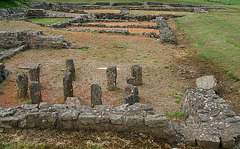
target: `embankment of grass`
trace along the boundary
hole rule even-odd
[[[58,22],[67,20],[70,18],[32,18],[31,20],[36,23],[42,23],[46,25],[48,25]]]
[[[24,2],[27,2],[31,0],[23,0],[19,1],[15,0],[0,0],[0,9],[7,8],[15,7],[24,6]]]
[[[215,1],[211,0],[160,0],[162,1],[156,0],[123,0],[69,0],[66,2],[72,3],[80,3],[84,2],[88,3],[105,2],[157,2],[174,3],[192,4],[203,5],[205,5],[221,7],[225,7],[229,8],[240,9],[240,1],[238,0],[233,0],[231,1],[231,5],[227,4],[228,2],[224,2],[227,1],[229,0],[225,0],[221,1],[222,2],[225,1],[223,2],[225,3],[220,3],[220,1],[217,0]],[[36,1],[54,2],[65,2],[67,1],[65,0],[33,0]]]
[[[174,19],[178,23],[180,27],[185,33],[189,39],[190,42],[198,53],[202,57],[212,62],[218,66],[222,67],[230,77],[236,78],[240,79],[240,24],[239,26],[240,18],[240,13],[231,11],[214,11],[216,12],[205,14],[195,14],[189,15],[185,17]]]

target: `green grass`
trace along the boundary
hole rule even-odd
[[[186,33],[189,38],[190,42],[194,47],[201,57],[206,59],[212,62],[216,65],[222,67],[224,70],[232,72],[236,77],[240,77],[240,24],[239,26],[240,18],[240,12],[232,11],[217,11],[207,14],[195,14],[180,18],[175,19],[178,23],[183,31]]]
[[[30,0],[21,0],[20,2],[15,0],[0,0],[0,9],[4,8],[8,8],[15,7],[24,6],[24,2],[28,2]]]
[[[63,0],[34,0],[37,1],[54,2],[61,2],[78,3],[85,2],[89,3],[102,2],[157,2],[174,3],[180,3],[189,4],[206,5],[212,6],[225,7],[239,9],[240,9],[240,0],[231,0],[232,1],[232,4],[230,5],[227,4],[230,3],[226,1],[231,1],[229,0],[196,0],[160,0],[162,1],[156,0],[67,0],[69,1]],[[221,2],[223,3],[220,3]]]
[[[42,23],[46,25],[48,25],[58,22],[68,20],[68,18],[32,18],[31,20],[36,23]]]

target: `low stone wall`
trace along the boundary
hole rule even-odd
[[[65,41],[63,36],[43,36],[43,32],[41,31],[33,31],[25,30],[7,31],[1,31],[0,29],[0,48],[7,48],[5,49],[17,47],[24,45],[25,45],[31,48],[66,48],[70,46],[70,43],[67,41]]]
[[[0,62],[4,60],[8,59],[12,57],[18,53],[22,52],[28,49],[29,47],[26,45],[22,45],[22,46],[14,48],[12,48],[8,50],[6,50],[2,52],[0,52]]]
[[[153,111],[153,109],[146,106],[146,105],[137,103],[130,106],[127,104],[122,105],[118,107],[114,107],[110,105],[98,105],[93,108],[90,108],[86,106],[68,106],[63,104],[59,104],[51,105],[47,103],[41,103],[39,104],[23,105],[19,107],[15,107],[7,109],[0,109],[0,128],[12,128],[16,127],[21,128],[36,128],[45,129],[49,128],[67,130],[79,130],[83,129],[111,131],[118,131],[131,132],[133,131],[141,133],[146,133],[165,140],[169,142],[177,142],[177,137],[175,131],[171,122],[166,118],[164,114]]]
[[[173,34],[171,30],[168,26],[165,20],[166,19],[161,18],[163,17],[158,17],[156,20],[158,28],[159,26],[160,37],[162,41],[162,42],[166,42],[175,44],[177,43],[177,39],[176,38]]]
[[[117,25],[110,25],[112,26],[107,25],[100,23],[102,24],[93,24],[77,23],[71,23],[70,27],[71,26],[75,26],[90,27],[97,27],[112,28],[137,28],[152,29],[156,29],[160,28],[158,26],[146,25],[121,25],[123,26]]]
[[[183,135],[183,141],[190,145],[195,146],[196,144],[201,147],[206,149],[210,148],[213,149],[217,149],[221,146],[223,148],[232,148],[235,146],[236,149],[240,147],[240,116],[237,116],[235,112],[231,110],[230,106],[226,102],[225,100],[220,97],[212,90],[207,90],[199,88],[195,89],[196,88],[186,88],[184,97],[182,100],[182,108],[187,125],[180,124],[176,127],[179,132]]]
[[[39,9],[50,10],[51,8],[51,4],[44,2],[27,2],[26,4],[30,7],[34,9]]]
[[[27,8],[25,7],[12,7],[14,8],[0,9],[0,20],[3,19],[23,19],[27,18]]]

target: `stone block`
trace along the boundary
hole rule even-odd
[[[0,118],[0,128],[10,128],[17,127],[18,126],[19,118],[13,117],[3,117],[5,118]]]
[[[143,117],[141,116],[126,116],[125,120],[126,118],[126,125],[129,126],[136,126],[143,125]]]
[[[119,125],[123,124],[123,116],[121,115],[111,115],[110,120],[112,124]]]
[[[145,121],[145,125],[151,128],[158,127],[166,127],[168,119],[164,116],[160,115],[147,115],[144,120]]]
[[[230,149],[234,147],[235,145],[235,139],[233,137],[229,136],[221,136],[221,144],[222,148],[226,149]]]
[[[67,97],[67,100],[66,98],[65,104],[69,107],[76,106],[80,106],[81,104],[80,105],[80,101],[79,97]]]
[[[92,84],[91,87],[91,104],[93,108],[95,105],[102,105],[102,98],[101,100],[102,96],[101,85],[97,84]]]
[[[204,134],[200,135],[199,134],[196,138],[197,145],[202,148],[207,149],[218,149],[220,145],[220,141],[219,137],[215,136],[208,135]]]
[[[95,115],[89,115],[85,114],[83,115],[79,115],[78,121],[82,124],[87,125],[92,125],[96,123],[97,116]]]
[[[207,89],[212,89],[217,86],[217,82],[213,75],[209,76],[204,76],[197,79],[196,82],[198,88],[206,89],[209,90]]]

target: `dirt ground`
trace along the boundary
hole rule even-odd
[[[78,27],[68,27],[66,28],[73,29],[96,29],[94,30],[103,29],[112,29],[125,30],[129,30],[130,33],[140,33],[140,34],[144,32],[146,33],[155,32],[157,34],[159,34],[159,30],[155,29],[151,29],[137,28],[111,28],[97,27],[88,27],[80,26]]]

